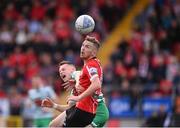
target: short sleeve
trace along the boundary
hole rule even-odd
[[[91,64],[86,65],[87,74],[91,82],[95,77],[98,77],[99,76],[98,71],[99,67],[97,63],[93,62],[89,63]]]

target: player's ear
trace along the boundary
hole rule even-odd
[[[97,54],[97,50],[95,49],[92,50],[92,55],[95,57]]]

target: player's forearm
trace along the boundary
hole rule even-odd
[[[62,112],[70,108],[72,106],[67,105],[63,105],[55,104],[54,103],[53,108],[60,112]]]
[[[90,86],[89,86],[87,90],[86,90],[81,94],[79,96],[80,100],[88,96],[93,94],[97,89],[101,88],[101,83],[99,79],[100,78],[95,78],[92,82]]]

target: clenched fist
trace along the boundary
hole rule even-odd
[[[41,106],[43,107],[47,107],[52,108],[54,105],[55,104],[54,101],[49,98],[45,98],[47,99],[42,100]]]

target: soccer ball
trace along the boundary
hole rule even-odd
[[[83,15],[79,16],[76,20],[75,25],[76,30],[82,34],[87,34],[93,31],[95,26],[95,23],[92,17],[88,15]]]

